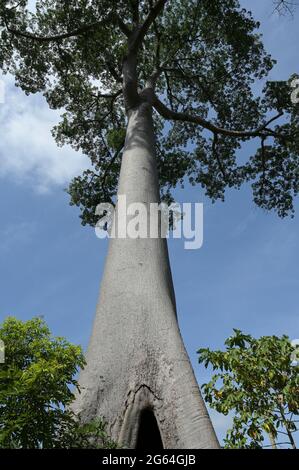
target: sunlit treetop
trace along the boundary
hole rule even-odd
[[[253,84],[266,78],[274,63],[264,49],[258,29],[260,24],[235,0],[168,0],[143,1],[133,0],[112,2],[104,0],[60,1],[37,1],[35,9],[28,10],[28,1],[1,1],[0,38],[0,65],[4,71],[15,75],[16,83],[27,93],[42,92],[51,108],[63,110],[61,122],[52,130],[59,145],[68,143],[90,157],[93,166],[72,181],[69,188],[72,203],[81,207],[83,224],[96,224],[95,208],[98,203],[111,201],[115,197],[124,142],[127,115],[142,102],[147,101],[152,105],[156,135],[157,157],[162,197],[170,200],[172,187],[189,180],[192,185],[199,184],[213,201],[224,198],[226,188],[233,187],[238,188],[245,182],[251,182],[254,202],[262,208],[275,210],[283,217],[293,212],[293,200],[299,189],[298,158],[299,148],[298,115],[299,105],[291,102],[292,84],[297,75],[282,84],[268,83],[260,97],[253,92]],[[245,145],[241,152],[242,144],[253,139],[256,145]]]

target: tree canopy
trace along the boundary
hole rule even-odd
[[[250,12],[240,7],[238,0],[124,0],[113,2],[106,0],[79,0],[68,2],[57,0],[38,0],[34,11],[29,11],[26,1],[0,0],[0,68],[15,75],[16,83],[27,93],[42,92],[51,108],[63,110],[61,122],[54,128],[53,133],[59,145],[67,143],[90,157],[92,166],[70,183],[69,190],[72,204],[80,205],[82,222],[94,225],[97,220],[95,209],[100,202],[111,202],[116,194],[118,177],[125,137],[126,119],[129,112],[141,102],[148,101],[154,109],[157,157],[162,198],[170,201],[172,188],[187,181],[194,185],[199,184],[213,201],[223,199],[227,188],[240,188],[243,183],[251,183],[255,203],[266,210],[274,209],[282,217],[294,212],[293,200],[299,190],[298,156],[299,148],[298,115],[299,104],[291,102],[292,84],[296,74],[283,83],[268,83],[259,97],[252,85],[266,77],[275,63],[265,51],[259,31],[259,25]],[[256,142],[256,151],[245,145],[250,139]]]

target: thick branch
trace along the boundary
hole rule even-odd
[[[125,24],[119,16],[117,18],[117,22],[120,30],[128,37],[131,35],[131,31],[129,27]]]
[[[116,82],[121,83],[122,83],[122,79],[120,75],[117,71],[113,66],[109,60],[106,60],[105,62],[108,70],[111,75],[115,80]]]
[[[145,86],[145,90],[148,88],[152,90],[151,93],[154,93],[155,87],[158,79],[161,74],[167,70],[165,67],[171,58],[172,57],[167,58],[162,64],[159,63],[160,59],[158,55],[157,56],[158,51],[156,51],[156,66],[151,75],[147,78]]]
[[[132,13],[133,22],[135,26],[138,26],[139,22],[139,0],[130,0],[131,9]]]
[[[134,108],[138,103],[140,99],[138,94],[137,75],[137,58],[135,53],[130,53],[124,58],[123,67],[123,92],[125,103],[125,107],[127,112],[132,108]]]
[[[180,48],[180,47],[175,50],[173,54],[172,54],[164,60],[162,64],[160,64],[160,49],[159,44],[157,44],[156,55],[155,57],[156,61],[156,65],[154,70],[150,76],[148,78],[146,82],[145,89],[150,88],[154,91],[157,80],[163,71],[165,73],[168,69],[166,68],[167,64],[173,60]]]
[[[121,31],[128,37],[130,36],[131,32],[127,25],[122,21],[122,19],[114,14],[110,14],[102,21],[95,22],[88,25],[84,25],[71,31],[48,36],[43,36],[39,35],[26,31],[21,31],[14,28],[10,27],[6,19],[4,19],[8,32],[17,36],[36,41],[41,42],[48,42],[57,41],[82,35],[87,33],[97,28],[108,24],[115,20]]]
[[[149,13],[141,27],[136,30],[136,34],[134,36],[132,40],[129,48],[131,52],[137,52],[144,38],[151,26],[154,22],[163,9],[167,1],[168,0],[158,0],[156,4],[151,8]]]
[[[122,89],[119,90],[114,93],[103,94],[99,93],[97,94],[97,98],[105,98],[109,99],[110,98],[115,99],[122,94]]]
[[[152,94],[151,99],[154,107],[160,115],[166,119],[171,120],[181,121],[193,123],[197,124],[209,130],[215,134],[220,134],[228,136],[240,138],[253,137],[265,137],[270,135],[272,136],[281,137],[279,134],[267,128],[268,125],[283,115],[283,112],[281,112],[271,119],[266,123],[258,128],[253,130],[243,131],[236,130],[223,128],[219,127],[208,121],[199,116],[193,116],[183,112],[176,112],[170,109],[161,102],[155,94]]]
[[[158,68],[154,70],[152,74],[147,78],[145,86],[145,90],[148,89],[156,90],[155,89],[156,83],[158,79],[162,72],[162,68],[158,67]]]
[[[64,39],[78,36],[86,33],[91,30],[96,28],[99,24],[98,22],[87,25],[83,26],[72,31],[50,36],[41,36],[25,31],[25,32],[14,29],[7,25],[7,29],[11,34],[28,39],[34,40],[40,42],[45,42],[58,41]]]

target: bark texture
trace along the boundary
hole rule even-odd
[[[155,415],[162,439],[164,448],[218,448],[218,442],[200,392],[178,328],[174,293],[168,255],[166,239],[126,239],[114,238],[110,242],[92,334],[87,355],[87,366],[80,376],[79,382],[83,390],[77,397],[75,408],[85,422],[97,416],[106,418],[111,437],[130,449],[136,447],[141,412],[149,407]],[[129,112],[129,120],[120,177],[118,195],[126,195],[127,203],[140,202],[147,204],[159,201],[159,190],[155,156],[155,145],[151,109],[149,103],[143,102]]]

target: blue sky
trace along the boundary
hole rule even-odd
[[[86,347],[90,333],[108,242],[97,239],[93,230],[80,225],[77,208],[68,207],[68,197],[63,190],[71,179],[87,166],[87,159],[67,148],[58,149],[50,134],[50,129],[58,120],[58,114],[50,110],[39,96],[26,97],[22,92],[14,88],[11,79],[6,79],[6,102],[0,105],[0,220],[0,322],[9,314],[25,320],[37,315],[43,315],[55,335],[65,336],[70,340]],[[204,382],[211,374],[197,364],[196,350],[201,347],[221,348],[225,339],[231,334],[233,328],[239,328],[256,336],[287,333],[291,338],[299,338],[299,269],[298,204],[295,218],[281,220],[274,214],[265,212],[255,207],[251,200],[250,188],[245,187],[238,191],[228,191],[225,203],[219,202],[213,205],[205,198],[199,187],[176,192],[177,201],[204,202],[204,246],[199,250],[185,251],[181,240],[171,240],[169,246],[180,324],[185,343],[200,383]],[[251,0],[240,2],[252,10],[256,18],[260,20],[266,48],[279,61],[271,74],[271,80],[285,80],[294,72],[298,72],[298,51],[299,11],[291,18],[272,15],[273,6],[270,0]],[[229,419],[211,413],[218,435],[222,437]]]

